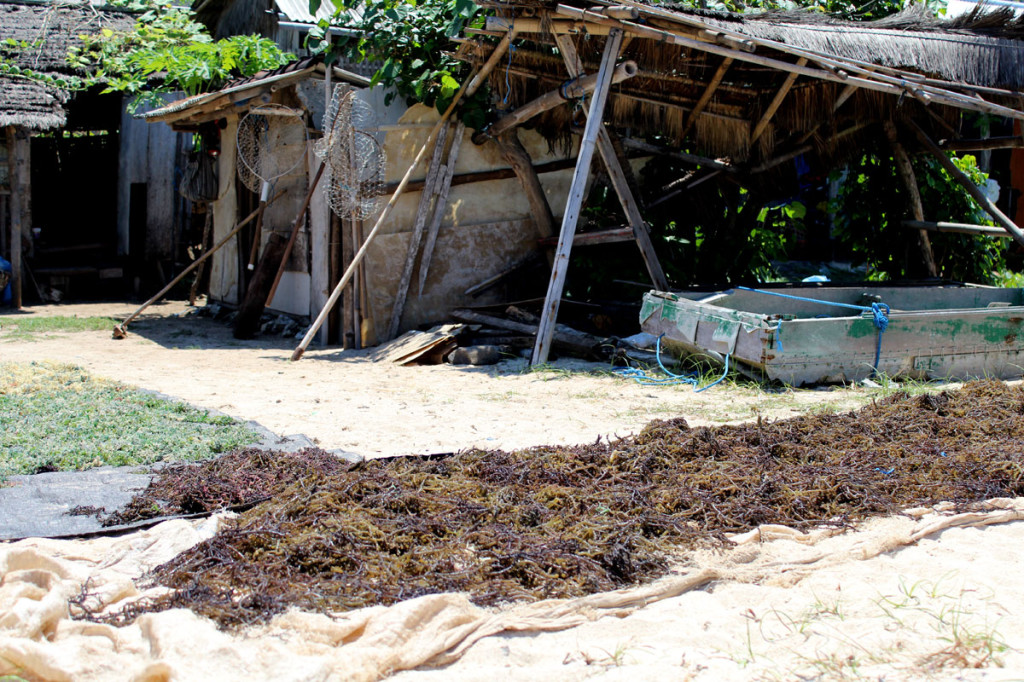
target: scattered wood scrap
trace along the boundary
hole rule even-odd
[[[373,358],[378,361],[385,361],[405,365],[439,364],[443,362],[445,357],[458,347],[457,337],[467,329],[466,325],[458,324],[439,325],[427,331],[411,330],[392,341],[382,345],[373,353]]]

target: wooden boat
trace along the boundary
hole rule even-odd
[[[1016,378],[1024,372],[1024,290],[964,284],[947,284],[935,286],[835,285],[826,284],[753,289],[740,287],[720,292],[674,293],[653,291],[645,295],[640,318],[642,330],[662,337],[663,349],[679,354],[704,354],[723,362],[727,354],[736,367],[748,375],[795,385],[860,381],[877,373],[921,379]]]

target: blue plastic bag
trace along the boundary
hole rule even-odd
[[[0,304],[5,305],[9,305],[12,300],[12,293],[10,280],[12,272],[12,264],[1,256],[0,257],[0,272],[4,273],[6,277],[0,278],[7,282],[0,295]]]

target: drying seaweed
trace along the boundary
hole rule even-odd
[[[122,621],[144,611],[185,606],[228,627],[263,621],[291,606],[333,613],[443,591],[466,591],[477,604],[584,595],[656,578],[687,548],[727,543],[726,535],[770,522],[803,529],[822,526],[845,527],[872,514],[896,513],[909,507],[951,501],[963,508],[992,497],[1024,495],[1024,390],[995,381],[969,383],[963,390],[913,397],[902,393],[848,414],[816,414],[777,422],[690,429],[683,419],[654,422],[635,437],[578,447],[542,447],[512,452],[469,451],[438,459],[403,458],[330,468],[307,464],[324,456],[316,451],[251,459],[251,467],[301,468],[302,474],[276,488],[261,489],[274,497],[243,514],[214,537],[159,567],[151,577],[174,591],[118,615]],[[202,474],[187,480],[201,485]]]
[[[345,463],[335,456],[321,450],[311,449],[296,453],[268,452],[254,447],[236,451],[200,465],[189,463],[166,465],[141,495],[135,497],[124,507],[105,517],[101,524],[106,527],[128,524],[156,517],[193,514],[250,504],[264,500],[295,480],[313,475],[328,476],[344,467]]]

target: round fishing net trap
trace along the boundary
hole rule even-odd
[[[305,157],[308,133],[302,112],[279,104],[268,104],[252,108],[239,123],[236,138],[238,157],[237,169],[240,178],[247,188],[256,193],[266,194],[267,187],[272,186],[276,180],[299,168]]]
[[[316,152],[327,164],[329,170],[327,190],[328,200],[333,211],[340,217],[363,220],[374,214],[378,207],[384,184],[385,154],[379,142],[369,131],[377,127],[376,113],[370,105],[357,97],[353,91],[342,84],[333,90],[331,103],[324,117],[324,138],[316,145]]]

